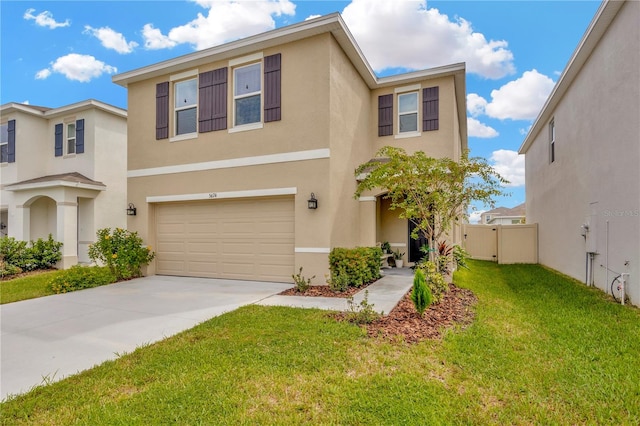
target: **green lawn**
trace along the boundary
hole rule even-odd
[[[55,294],[49,286],[49,281],[56,275],[62,271],[48,271],[5,281],[0,281],[0,304],[3,304]]]
[[[160,343],[151,345],[68,379],[11,399],[0,406],[3,424],[53,424],[122,425],[177,424],[360,424],[373,425],[404,424],[490,424],[595,424],[640,425],[640,309],[615,304],[598,291],[534,265],[499,266],[488,262],[470,262],[471,270],[456,273],[457,285],[472,289],[479,298],[475,323],[464,330],[451,330],[442,341],[426,341],[417,345],[395,344],[367,338],[357,326],[333,321],[325,311],[249,306],[211,320]]]

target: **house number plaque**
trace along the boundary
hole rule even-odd
[[[209,199],[217,198],[217,193],[209,193]]]

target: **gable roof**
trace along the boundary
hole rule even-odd
[[[519,154],[526,154],[531,145],[537,136],[545,127],[556,107],[561,100],[605,33],[618,12],[626,0],[619,1],[609,0],[604,0],[600,6],[586,31],[540,112],[533,125],[532,125],[519,150]]]
[[[44,118],[53,118],[62,115],[71,114],[93,108],[99,109],[112,114],[125,118],[127,118],[127,110],[107,104],[93,99],[89,99],[72,104],[56,108],[51,108],[18,103],[12,102],[1,105],[0,110],[1,114],[8,114],[12,112],[19,111],[36,116]]]
[[[321,34],[331,33],[352,63],[368,87],[372,89],[412,83],[427,79],[452,76],[455,82],[455,92],[460,130],[463,140],[463,147],[467,147],[466,90],[466,67],[464,62],[386,77],[377,77],[347,27],[340,14],[338,12],[283,27],[235,41],[205,49],[147,66],[112,76],[113,82],[126,88],[128,84],[171,73],[176,73],[215,61],[225,60]]]
[[[18,191],[30,189],[38,189],[63,186],[68,187],[101,190],[105,190],[106,186],[104,183],[90,179],[79,173],[74,172],[44,176],[15,183],[8,185],[4,188],[11,191]]]
[[[498,207],[494,209],[484,212],[482,216],[488,215],[495,216],[509,216],[507,217],[515,216],[524,216],[526,211],[525,202],[521,204],[516,206],[512,208],[502,207]]]

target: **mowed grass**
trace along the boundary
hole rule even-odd
[[[474,290],[478,298],[475,323],[465,329],[452,329],[443,340],[410,345],[369,339],[358,326],[333,321],[326,312],[278,307],[248,306],[206,322],[190,330],[70,378],[11,399],[0,406],[2,424],[49,424],[134,425],[165,424],[364,424],[368,425],[509,424],[599,424],[640,425],[640,309],[615,304],[600,292],[536,265],[501,265],[473,261],[470,271],[459,271],[454,278],[458,285]]]
[[[62,272],[60,271],[48,271],[4,281],[0,281],[0,304],[8,303],[56,294],[50,288],[49,283],[53,277]]]

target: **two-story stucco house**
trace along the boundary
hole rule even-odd
[[[0,150],[1,154],[0,171],[0,216],[2,234],[24,241],[32,241],[52,235],[55,240],[63,243],[60,267],[66,268],[81,262],[89,262],[88,245],[94,241],[98,229],[108,227],[126,227],[126,173],[127,111],[95,100],[88,100],[57,108],[47,108],[15,103],[4,104],[0,108]]]
[[[539,223],[539,260],[543,264],[609,292],[612,279],[620,273],[629,273],[626,293],[634,304],[640,304],[640,1],[605,1],[601,5],[547,101],[521,146],[520,153],[525,154],[526,174],[526,215],[528,223]]]
[[[291,275],[302,266],[305,277],[316,276],[314,283],[323,284],[328,271],[328,254],[333,247],[371,246],[386,240],[412,261],[421,255],[410,242],[408,221],[398,219],[398,212],[388,210],[389,203],[376,192],[354,200],[356,166],[371,159],[378,149],[386,145],[399,146],[410,152],[421,150],[432,156],[459,158],[467,143],[464,63],[382,78],[375,75],[339,14],[332,14],[113,76],[113,82],[128,88],[128,196],[137,208],[137,216],[129,216],[128,229],[138,232],[158,253],[147,273],[292,282]],[[450,238],[459,240],[458,230]]]

